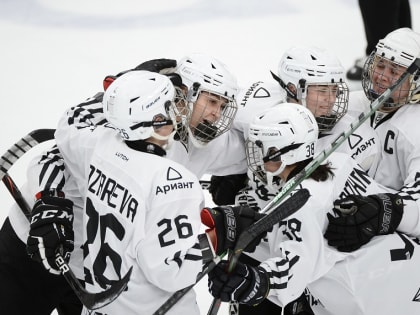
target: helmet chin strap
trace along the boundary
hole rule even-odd
[[[161,141],[167,141],[167,144],[163,145],[162,146],[163,149],[168,150],[172,145],[174,141],[174,137],[176,132],[176,129],[169,134],[170,135],[164,136],[158,134],[154,131],[152,132],[151,137]]]

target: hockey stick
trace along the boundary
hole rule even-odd
[[[39,129],[31,132],[16,143],[1,157],[0,166],[0,173],[1,179],[19,158],[32,148],[37,145],[46,141],[53,140],[54,136],[55,129]]]
[[[325,149],[321,152],[301,171],[292,178],[283,186],[281,191],[260,211],[262,212],[269,212],[272,207],[280,202],[291,192],[317,168],[325,161],[327,157],[339,147],[355,130],[373,114],[377,111],[384,102],[390,98],[392,94],[406,79],[420,68],[420,58],[417,58],[407,69],[393,85],[386,90],[374,101],[370,105],[370,109],[360,115],[354,122],[351,123],[349,130],[343,132]],[[240,244],[238,240],[232,255],[229,258],[228,273],[232,272],[236,265],[240,256],[244,250],[244,246]],[[221,300],[215,298],[212,303],[207,314],[208,315],[216,315],[221,304]]]
[[[155,315],[161,315],[165,314],[187,293],[206,275],[222,260],[225,255],[224,253],[223,255],[217,256],[211,261],[206,264],[203,268],[203,269],[198,275],[195,283],[185,288],[179,290],[174,293],[152,314]]]
[[[28,219],[30,218],[30,208],[28,204],[17,186],[11,177],[7,173],[16,161],[29,150],[40,143],[53,139],[55,130],[53,129],[39,129],[33,131],[13,145],[1,158],[0,163],[0,173],[3,182],[20,208]],[[62,274],[82,303],[89,309],[93,310],[104,306],[115,300],[126,288],[131,274],[132,267],[122,279],[115,282],[111,287],[104,291],[97,293],[88,292],[81,284],[61,255],[57,253],[56,258],[56,262],[59,267]]]
[[[241,247],[245,247],[258,236],[272,228],[276,224],[297,211],[303,206],[310,197],[308,189],[300,189],[283,203],[279,204],[268,214],[250,226],[249,228],[242,232],[238,239]],[[185,295],[195,284],[177,291],[156,311],[152,315],[163,315]],[[216,257],[204,267],[203,271],[198,275],[196,283],[202,279],[206,275],[221,261],[225,254]]]

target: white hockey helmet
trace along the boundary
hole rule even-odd
[[[345,70],[336,56],[325,50],[316,47],[308,46],[295,46],[288,49],[283,55],[278,66],[278,77],[274,77],[286,91],[289,98],[294,100],[305,106],[307,105],[306,99],[309,85],[333,85],[337,87],[336,98],[335,102],[328,116],[319,116],[313,112],[317,119],[320,131],[328,131],[332,129],[338,121],[347,112],[348,104],[348,95],[349,91],[345,79]]]
[[[228,70],[226,65],[214,58],[204,54],[195,53],[186,56],[179,61],[176,71],[182,78],[182,83],[188,88],[187,97],[187,105],[180,109],[177,114],[181,117],[183,127],[178,130],[181,140],[190,138],[193,144],[198,147],[205,146],[207,143],[229,130],[237,111],[237,106],[235,98],[239,90],[236,77]],[[202,126],[202,129],[191,128],[190,123],[194,105],[199,95],[203,90],[226,101],[219,119],[210,125]]]
[[[313,158],[319,130],[318,125],[311,111],[304,107],[293,103],[283,103],[275,106],[264,111],[255,117],[249,128],[249,137],[246,144],[248,166],[252,173],[257,177],[265,184],[269,186],[273,185],[273,181],[274,177],[282,173],[286,166],[294,164],[298,162]],[[274,172],[269,172],[265,170],[264,163],[270,161],[281,161],[281,166]]]
[[[153,72],[145,71],[132,71],[124,74],[113,82],[104,93],[103,102],[103,108],[105,117],[111,125],[118,129],[123,139],[132,141],[135,140],[147,139],[153,137],[164,140],[170,137],[163,137],[155,133],[155,128],[165,125],[175,124],[174,118],[170,116],[170,109],[173,105],[175,90],[171,82],[168,77]]]
[[[376,48],[368,58],[364,66],[362,77],[362,86],[367,97],[372,101],[380,95],[374,91],[372,79],[375,73],[384,76],[384,65],[386,61],[397,69],[399,67],[404,67],[398,72],[407,68],[418,58],[420,58],[420,34],[408,28],[401,28],[391,32],[377,43]],[[408,90],[401,88],[396,95],[389,99],[383,104],[383,108],[395,108],[408,103],[420,103],[420,71],[418,70],[408,78],[409,81]],[[391,78],[393,85],[400,75],[396,75]]]

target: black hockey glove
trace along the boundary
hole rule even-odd
[[[180,86],[182,81],[179,75],[174,73],[177,63],[177,61],[173,59],[168,59],[163,58],[159,59],[154,59],[144,62],[132,69],[120,72],[116,75],[109,75],[104,78],[103,83],[104,92],[115,79],[128,72],[138,70],[142,70],[159,73],[167,75],[175,86]]]
[[[168,76],[174,86],[178,87],[182,87],[182,79],[179,74],[175,73],[175,69],[177,65],[177,61],[173,59],[166,59],[163,58],[159,59],[155,59],[144,62],[133,69],[134,70],[146,70],[152,72],[156,72]]]
[[[64,198],[48,196],[44,196],[37,200],[33,208],[31,215],[31,219],[30,230],[27,242],[27,253],[35,261],[41,262],[48,271],[53,274],[61,274],[55,260],[55,256],[57,252],[61,254],[67,263],[74,248],[73,215],[73,201]]]
[[[142,63],[134,68],[133,70],[143,70],[165,74],[174,72],[177,65],[177,61],[173,59],[168,59],[163,58],[159,59],[153,59]]]
[[[241,304],[256,305],[262,302],[267,297],[269,290],[269,277],[267,272],[261,267],[254,267],[238,262],[234,270],[229,274],[227,273],[228,263],[227,261],[221,261],[208,275],[208,288],[213,297],[219,298],[224,302],[236,301]]]
[[[247,173],[241,174],[222,176],[211,176],[210,182],[209,191],[212,197],[213,201],[216,205],[229,205],[235,203],[235,198],[238,192],[246,186],[248,179]]]
[[[331,214],[327,214],[329,222],[325,235],[329,245],[336,247],[339,251],[349,252],[357,249],[368,242],[376,235],[382,235],[394,233],[402,219],[403,211],[403,201],[397,194],[382,194],[365,196],[351,195],[343,199],[334,201],[334,212],[339,216],[335,217]]]
[[[311,308],[310,304],[306,297],[305,293],[303,293],[300,297],[293,301],[289,303],[285,306],[284,314],[297,315],[315,315]]]
[[[209,208],[204,208],[201,212],[201,222],[209,228],[206,232],[214,230],[216,238],[214,242],[213,246],[217,255],[219,255],[225,252],[229,249],[234,249],[237,239],[242,232],[256,221],[263,217],[264,215],[257,212],[247,206],[237,206],[233,207],[229,206],[219,206],[221,207]],[[253,252],[263,237],[267,234],[263,233],[244,249],[246,250],[244,251]]]

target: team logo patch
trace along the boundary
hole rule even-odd
[[[268,90],[262,87],[258,88],[255,92],[253,96],[255,98],[267,98],[271,96],[271,95]]]
[[[182,177],[180,173],[176,170],[171,167],[169,167],[167,171],[167,180],[169,181],[173,180],[177,180],[182,179]]]
[[[362,141],[362,137],[359,135],[352,133],[348,139],[348,142],[351,149],[352,149],[356,148],[358,144]]]
[[[160,194],[161,193],[166,194],[172,191],[184,189],[190,189],[194,186],[193,185],[194,182],[190,181],[181,181],[183,177],[182,176],[178,171],[171,167],[169,167],[167,171],[167,173],[166,178],[168,182],[172,182],[173,183],[168,183],[164,185],[158,186],[156,188],[156,195]]]

